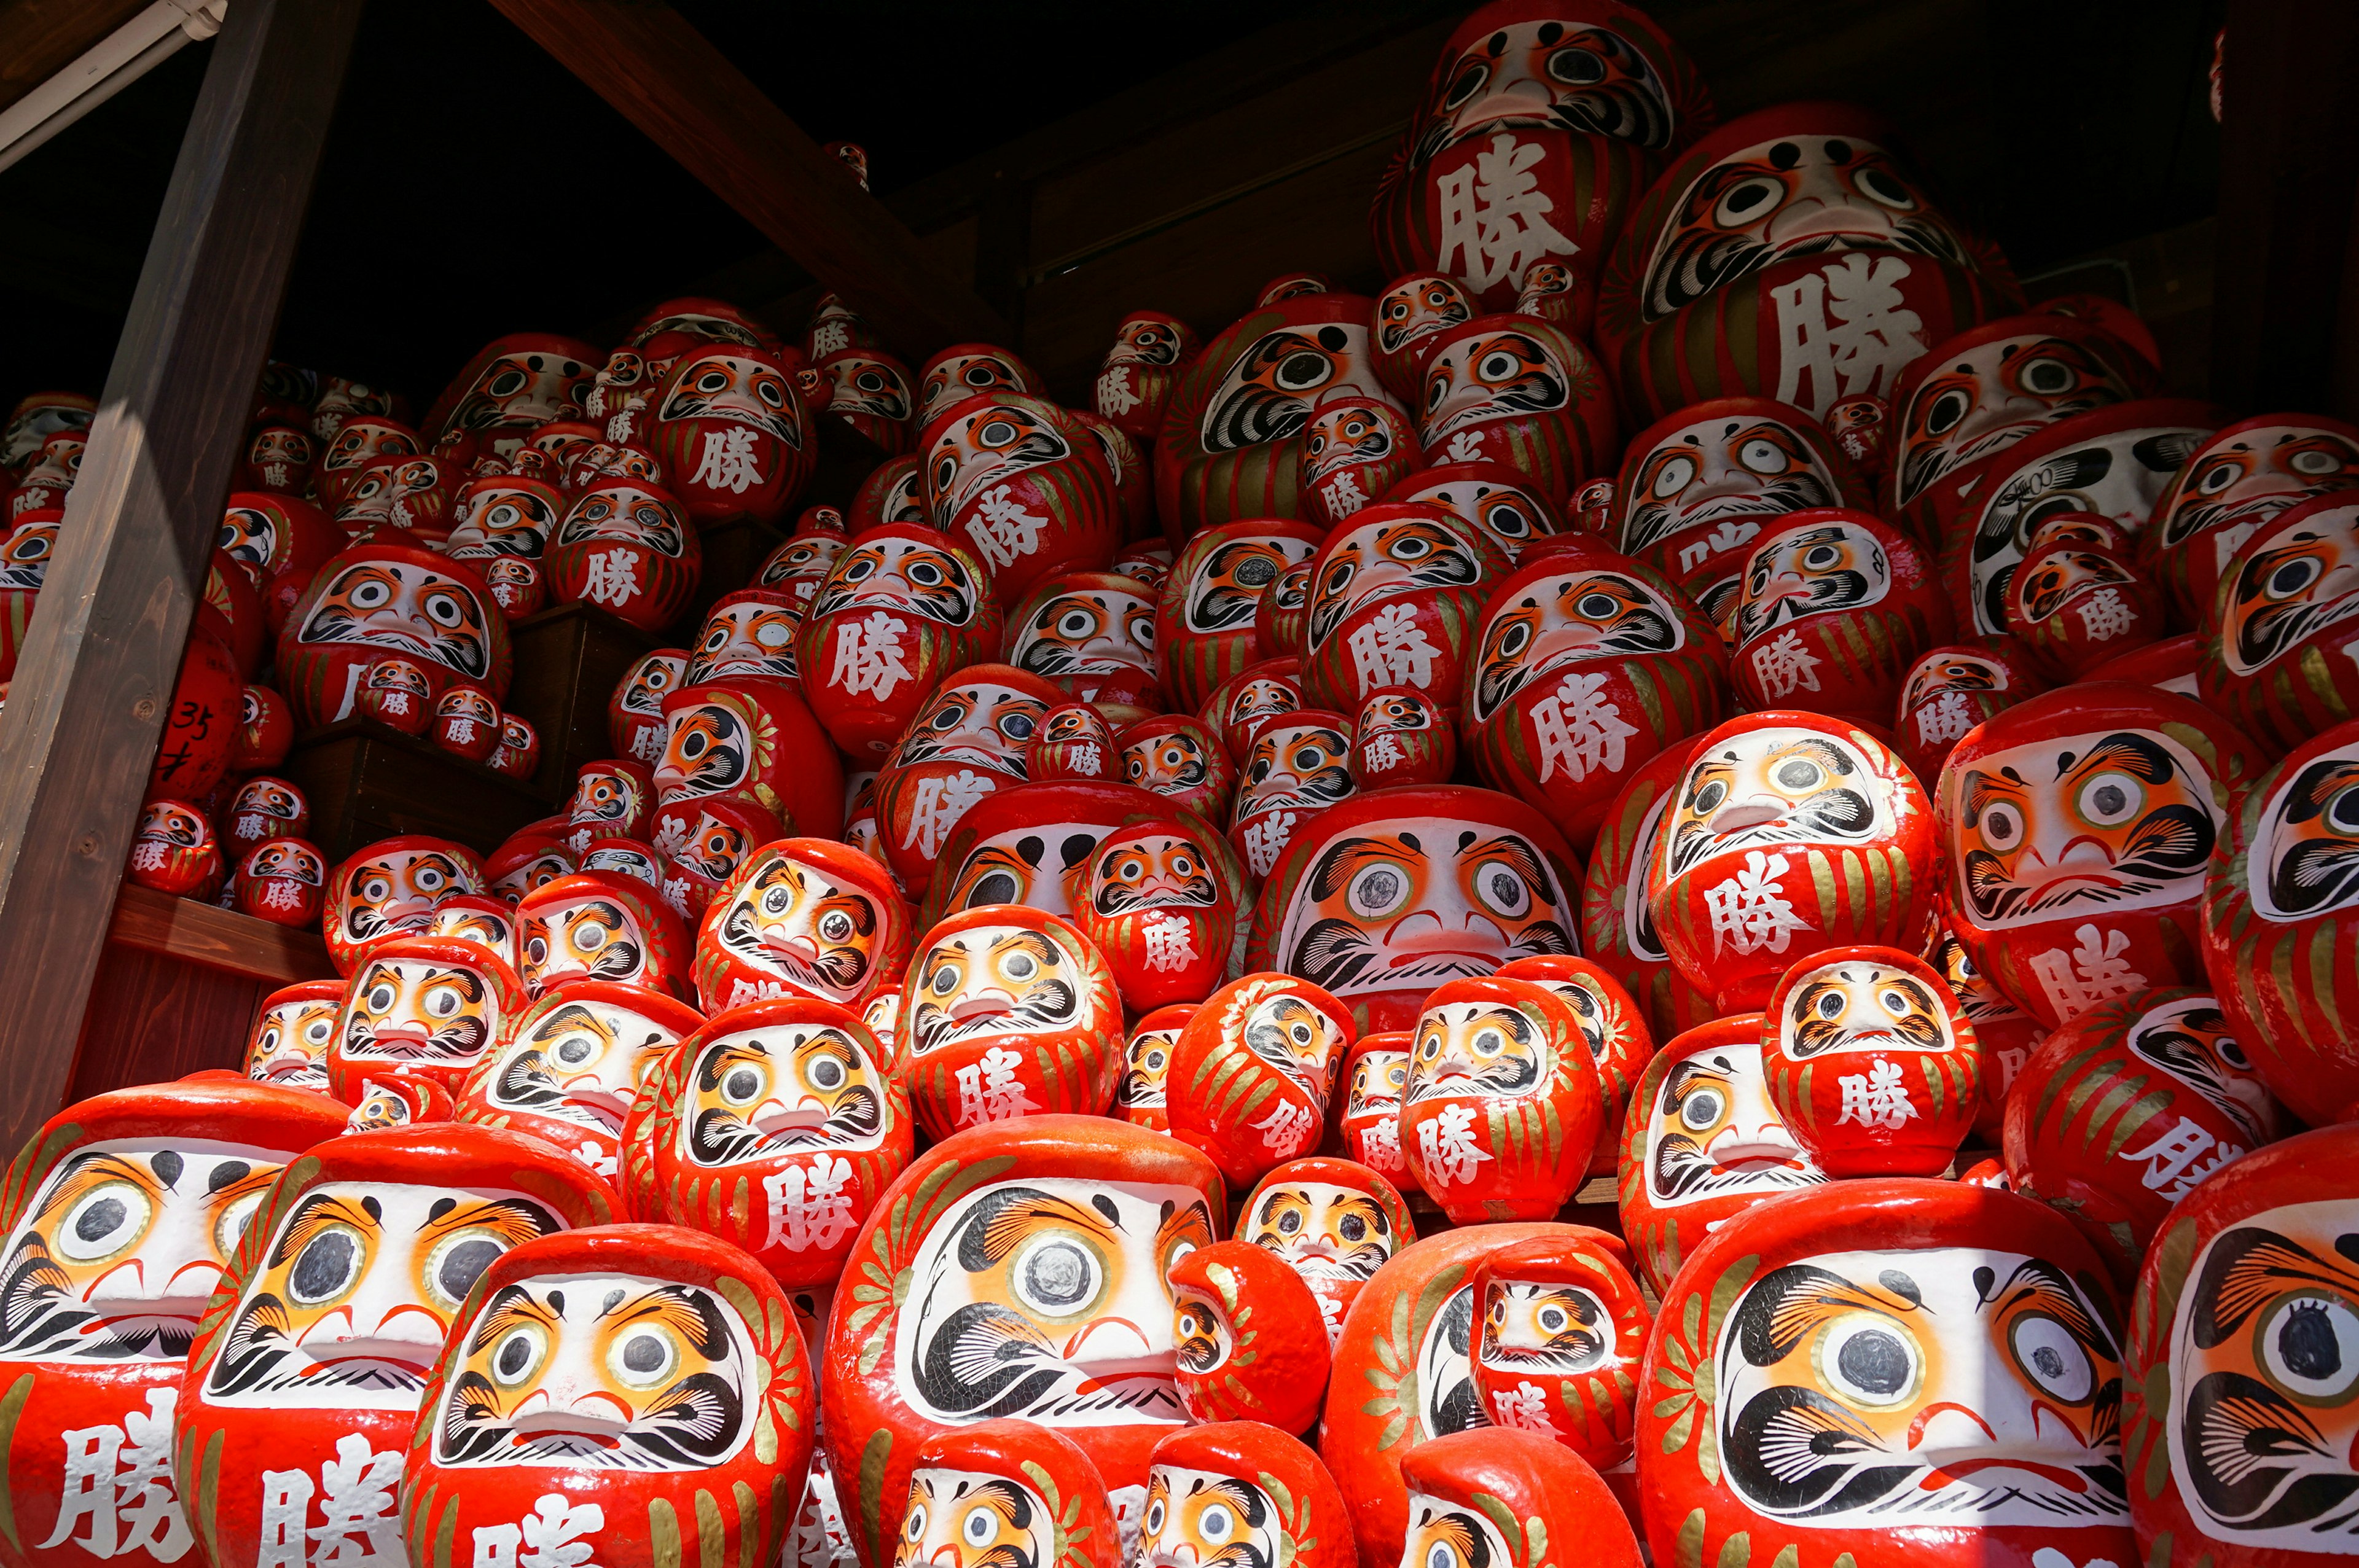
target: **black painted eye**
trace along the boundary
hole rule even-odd
[[[288,1293],[299,1305],[315,1305],[345,1294],[356,1281],[366,1254],[361,1238],[348,1227],[335,1226],[311,1238],[296,1258],[288,1274]]]

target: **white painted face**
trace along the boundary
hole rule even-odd
[[[1774,1269],[1748,1287],[1729,1314],[1716,1357],[1716,1411],[1724,1477],[1750,1509],[1800,1529],[1852,1529],[1970,1519],[1984,1526],[2127,1522],[2118,1433],[2121,1373],[2117,1350],[2101,1315],[2067,1272],[2043,1259],[1979,1247],[1826,1253]]]
[[[1793,981],[1785,1008],[1777,1021],[1780,1048],[1789,1060],[1805,1062],[1822,1054],[1879,1050],[1943,1052],[1954,1046],[1949,1003],[1924,979],[1903,968],[1861,959],[1818,966]]]
[[[2234,1561],[2262,1552],[2346,1557],[2359,1554],[2349,1500],[2359,1487],[2352,1454],[2359,1435],[2359,1210],[2346,1198],[2286,1205],[2254,1214],[2221,1230],[2196,1254],[2169,1328],[2170,1405],[2165,1416],[2169,1457],[2180,1497],[2202,1531],[2227,1543]]]
[[[340,1004],[336,998],[283,1002],[265,1009],[257,1021],[248,1053],[247,1076],[257,1081],[326,1092],[329,1081],[325,1057],[335,1034]]]
[[[570,1274],[531,1278],[505,1286],[490,1296],[463,1344],[432,1426],[437,1463],[460,1467],[516,1466],[640,1472],[705,1470],[728,1461],[750,1438],[763,1390],[755,1382],[756,1361],[750,1333],[735,1309],[715,1292],[694,1285],[634,1275]]]
[[[987,1184],[953,1204],[920,1242],[895,1329],[894,1379],[902,1400],[929,1420],[959,1424],[1017,1416],[1054,1427],[1180,1424],[1188,1421],[1177,1391],[1173,1302],[1165,1276],[1181,1256],[1213,1240],[1210,1214],[1201,1193],[1183,1186],[1038,1176]]]
[[[1367,1190],[1329,1183],[1291,1180],[1268,1186],[1240,1222],[1236,1237],[1277,1254],[1301,1275],[1347,1283],[1367,1281],[1403,1243],[1384,1206]]]
[[[2359,745],[2338,748],[2319,756],[2277,786],[2265,808],[2247,857],[2248,889],[2256,913],[2275,924],[2323,919],[2359,903]]]
[[[1277,326],[1247,344],[1228,367],[1208,400],[1197,436],[1207,452],[1227,451],[1284,439],[1302,432],[1316,405],[1355,393],[1392,403],[1375,374],[1367,323],[1354,321]]]
[[[1044,1568],[1056,1561],[1056,1519],[1040,1494],[1022,1480],[995,1474],[930,1466],[914,1469],[894,1561],[895,1568]]]
[[[1412,1489],[1408,1494],[1408,1527],[1398,1568],[1506,1568],[1518,1561],[1492,1519],[1484,1510]]]
[[[1284,1559],[1287,1543],[1282,1510],[1261,1487],[1240,1477],[1177,1465],[1158,1464],[1150,1470],[1142,1524],[1141,1561],[1148,1568],[1270,1568]]]
[[[1475,675],[1469,711],[1475,723],[1485,721],[1525,687],[1579,663],[1678,651],[1687,642],[1682,616],[1657,589],[1627,572],[1590,569],[1562,574],[1535,581],[1492,609],[1480,627],[1476,641]]]
[[[1812,730],[1765,728],[1740,732],[1695,753],[1673,799],[1661,849],[1665,880],[1674,880],[1703,859],[1745,849],[1806,844],[1848,847],[1868,843],[1891,833],[1891,782],[1876,771],[1858,747],[1839,735]]]
[[[1020,1033],[1052,1033],[1074,1029],[1092,1003],[1089,966],[1049,930],[1017,925],[981,925],[940,936],[911,964],[914,985],[905,1025],[911,1056],[922,1056],[965,1040]]]
[[[2279,1136],[2279,1112],[2274,1098],[2255,1073],[2246,1052],[2230,1033],[2216,999],[2199,993],[2147,1010],[2130,1027],[2126,1042],[2132,1054],[2190,1087],[2239,1127],[2252,1146],[2268,1142]]]
[[[1208,635],[1252,627],[1263,593],[1289,568],[1308,562],[1318,552],[1319,543],[1288,535],[1246,535],[1233,538],[1212,550],[1196,567],[1185,583],[1181,597],[1180,628],[1189,633]]]
[[[5,1245],[10,1286],[0,1312],[0,1360],[135,1363],[180,1360],[186,1356],[198,1322],[263,1196],[292,1152],[195,1140],[147,1138],[95,1141],[68,1154],[50,1173]]]
[[[935,434],[922,460],[936,527],[950,529],[959,513],[993,485],[1008,481],[1028,470],[1069,458],[1073,449],[1041,405],[1027,401],[990,404],[952,419]]]
[[[1827,1179],[1799,1145],[1767,1096],[1758,1044],[1745,1042],[1708,1047],[1681,1058],[1667,1072],[1647,1115],[1643,1148],[1647,1201],[1656,1208],[1677,1207],[1706,1199],[1742,1195],[1767,1196],[1821,1183]]]
[[[565,1228],[561,1220],[538,1200],[517,1195],[408,1184],[328,1182],[310,1190],[288,1210],[237,1302],[223,1346],[206,1378],[205,1397],[215,1404],[254,1407],[416,1410],[457,1311],[489,1263],[517,1243]]]
[[[1555,1065],[1556,1053],[1541,1023],[1513,1004],[1484,1000],[1432,1005],[1420,1017],[1411,1054],[1405,1103],[1448,1098],[1522,1100],[1545,1093]]]
[[[1611,1310],[1593,1290],[1569,1282],[1493,1279],[1483,1305],[1480,1355],[1484,1367],[1506,1372],[1568,1376],[1594,1371],[1614,1356],[1618,1336]]]
[[[570,1000],[542,1013],[499,1052],[485,1086],[486,1098],[493,1108],[560,1119],[613,1137],[618,1135],[643,1084],[679,1035],[635,1011],[606,1000]]]
[[[1664,436],[1636,464],[1619,547],[1633,554],[1694,529],[1716,530],[1727,539],[1722,549],[1739,548],[1773,519],[1790,512],[1837,505],[1841,498],[1834,478],[1810,442],[1794,427],[1776,418],[1754,416],[1707,419]]]
[[[885,1072],[851,1032],[824,1024],[799,1024],[739,1031],[714,1038],[698,1048],[690,1066],[679,1136],[679,1155],[699,1166],[718,1167],[815,1150],[869,1151],[879,1146],[883,1139]]]
[[[1735,613],[1736,640],[1744,644],[1782,625],[1832,613],[1868,608],[1882,601],[1889,592],[1892,573],[1886,551],[1867,529],[1853,524],[1835,522],[1778,534],[1756,548],[1745,567]]]
[[[2181,743],[2154,729],[2124,729],[2028,742],[1946,771],[1959,884],[1979,925],[2000,930],[2076,914],[2109,914],[2190,901],[2199,893],[2224,812],[2215,801],[2208,772]]]

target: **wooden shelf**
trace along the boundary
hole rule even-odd
[[[531,787],[554,811],[570,798],[581,763],[614,755],[607,721],[607,703],[616,685],[638,659],[665,643],[594,606],[577,603],[549,609],[512,625],[515,673],[505,708],[534,724],[543,749]]]
[[[335,978],[321,932],[288,927],[125,882],[121,891],[108,932],[108,942],[244,978],[268,981],[273,989],[306,980]]]
[[[515,830],[558,809],[549,798],[516,780],[369,719],[355,717],[321,729],[298,742],[279,771],[306,790],[311,808],[310,838],[332,866],[372,841],[395,835],[423,834],[456,840],[487,855]]]

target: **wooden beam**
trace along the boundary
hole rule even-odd
[[[962,279],[932,261],[904,225],[857,184],[700,32],[669,5],[639,0],[492,0],[502,12],[823,284],[842,294],[912,365],[947,343],[963,341],[1011,341],[1007,322]]]
[[[114,31],[147,9],[151,0],[14,0],[0,9],[0,109],[5,109],[110,36]]]
[[[15,1147],[59,1105],[145,785],[178,674],[195,599],[212,550],[244,424],[266,355],[361,6],[361,0],[235,0],[214,46],[60,533],[60,544],[0,725],[0,1147]]]
[[[321,933],[311,928],[293,929],[234,912],[126,883],[122,887],[106,935],[110,943],[267,984],[273,989],[298,982],[336,977]]]
[[[2327,411],[2333,406],[2337,314],[2359,187],[2359,148],[2349,128],[2359,111],[2359,9],[2345,0],[2230,0],[2226,32],[2211,377],[2212,397],[2242,414],[2272,409]]]

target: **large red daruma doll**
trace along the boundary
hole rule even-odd
[[[1849,1560],[1886,1568],[2139,1561],[2130,1532],[2117,1425],[2123,1389],[2116,1298],[2096,1257],[2061,1217],[2014,1194],[1957,1183],[1890,1178],[1852,1182],[1753,1208],[1707,1238],[1665,1292],[1642,1376],[1636,1444],[1648,1462],[1640,1487],[1647,1537],[1658,1561],[1677,1561],[1678,1541],[1700,1542],[1702,1563],[1734,1559],[1748,1538],[1755,1563],[1776,1557],[1817,1568]]]
[[[1370,213],[1371,231],[1386,276],[1433,270],[1460,282],[1481,307],[1509,309],[1533,266],[1553,263],[1571,273],[1575,329],[1585,332],[1595,307],[1596,267],[1665,156],[1696,139],[1714,120],[1708,91],[1685,52],[1649,16],[1613,0],[1499,0],[1465,16],[1438,55],[1426,95],[1381,179]]]
[[[1617,404],[1603,373],[1585,347],[1570,334],[1536,317],[1507,314],[1479,317],[1438,334],[1424,361],[1418,434],[1427,462],[1499,462],[1525,473],[1551,503],[1561,508],[1580,481],[1611,466],[1618,435]]]
[[[946,680],[886,758],[878,771],[875,807],[886,857],[906,887],[914,892],[929,886],[940,856],[959,823],[980,799],[1027,779],[1026,753],[1042,719],[1066,697],[1044,678],[1007,665],[973,665]]]
[[[1315,1152],[1328,1118],[1328,1101],[1354,1030],[1343,1003],[1316,986],[1286,975],[1256,973],[1232,982],[1206,997],[1174,1043],[1166,1079],[1167,1115],[1172,1137],[1208,1154],[1234,1186],[1249,1186],[1282,1162]]]
[[[1318,293],[1289,297],[1256,309],[1212,340],[1175,386],[1155,449],[1156,503],[1167,536],[1185,540],[1205,527],[1242,518],[1292,517],[1302,515],[1302,439],[1314,408],[1333,397],[1368,395],[1390,403],[1375,369],[1370,342],[1371,300],[1357,295]]]
[[[2359,1094],[2359,722],[2341,725],[2293,751],[2245,790],[2227,822],[2225,840],[2208,866],[2200,916],[2202,960],[2234,1036],[2271,1090],[2306,1121],[2317,1126],[2345,1119]]]
[[[2170,693],[2120,682],[2084,682],[2032,697],[1983,723],[1957,744],[1940,775],[1938,797],[1951,926],[1976,968],[2018,1005],[2052,1029],[2090,1009],[2149,989],[2203,980],[2196,918],[2208,863],[2230,806],[2259,765],[2252,743],[2201,705]]]
[[[908,1089],[919,1123],[931,1137],[1047,1111],[1103,1115],[1110,1107],[1125,1061],[1123,1012],[1112,973],[1089,940],[1070,922],[1017,905],[984,905],[951,915],[930,929],[914,952],[903,984],[895,1071]]]
[[[323,905],[322,926],[329,955],[340,974],[349,974],[372,946],[389,937],[425,935],[433,924],[434,906],[447,894],[484,892],[488,887],[485,868],[473,851],[455,842],[421,835],[405,835],[375,841],[342,862],[331,876]]]
[[[696,590],[701,568],[701,546],[696,528],[679,502],[651,481],[634,478],[603,479],[580,492],[549,543],[542,565],[551,597],[558,604],[585,602],[603,609],[653,636],[684,612]]]
[[[828,1002],[791,997],[750,1003],[717,1013],[669,1054],[647,1087],[647,1139],[657,1184],[657,1218],[714,1234],[751,1253],[774,1278],[790,1289],[829,1284],[842,1272],[854,1231],[910,1159],[914,1137],[908,1094],[892,1076],[886,1053],[857,1015]]]
[[[490,1558],[523,1541],[527,1555],[560,1538],[615,1563],[651,1563],[667,1552],[696,1552],[699,1561],[769,1563],[789,1530],[811,1454],[817,1400],[812,1370],[784,1291],[739,1249],[670,1227],[617,1224],[531,1240],[493,1262],[452,1331],[426,1393],[407,1456],[405,1533],[414,1541],[456,1541]]]
[[[1799,711],[1772,709],[1734,719],[1702,737],[1666,808],[1660,848],[1647,869],[1647,895],[1665,952],[1689,984],[1715,998],[1723,1014],[1765,1005],[1782,973],[1810,952],[1858,944],[1904,947],[1921,942],[1935,888],[1935,841],[1930,800],[1905,763],[1873,735],[1844,721]]]
[[[2351,1259],[2359,1249],[2359,1130],[2345,1124],[2304,1133],[2244,1157],[2189,1195],[2171,1214],[2139,1272],[2123,1360],[2125,1465],[2140,1562],[2179,1568],[2202,1561],[2262,1568],[2321,1568],[2347,1555],[2342,1520],[2359,1481],[2351,1445],[2359,1430],[2342,1349],[2359,1285]]]
[[[1639,201],[1608,260],[1600,287],[1594,338],[1632,419],[1658,419],[1706,398],[1751,395],[1794,404],[1821,420],[1839,400],[1889,394],[1901,369],[1932,345],[2016,306],[2020,296],[2000,253],[1950,222],[1890,149],[1890,127],[1875,114],[1847,104],[1803,102],[1759,111],[1721,127],[1671,164]]]
[[[919,449],[926,503],[935,528],[971,548],[988,568],[992,591],[1003,608],[1013,608],[1042,579],[1060,571],[1102,569],[1121,543],[1121,518],[1114,481],[1103,449],[1077,417],[1044,400],[1007,391],[962,399],[927,423]]]
[[[1461,786],[1391,788],[1352,796],[1301,825],[1262,886],[1244,960],[1247,970],[1277,970],[1310,980],[1349,1006],[1363,1033],[1413,1028],[1431,990],[1449,979],[1489,975],[1517,957],[1573,952],[1575,919],[1571,854],[1553,827],[1527,806],[1498,792]]]
[[[884,866],[868,855],[834,840],[784,838],[754,849],[709,903],[698,929],[694,969],[699,1000],[709,1012],[770,997],[804,996],[856,1011],[885,988],[897,989],[911,939],[910,913]]]
[[[817,462],[817,440],[790,367],[779,351],[764,347],[725,341],[685,353],[672,365],[655,400],[646,438],[662,462],[674,493],[695,524],[701,527],[743,517],[771,524],[796,503]]]
[[[277,646],[277,680],[300,730],[314,729],[354,713],[363,677],[372,665],[392,654],[419,661],[443,685],[461,678],[482,686],[498,701],[506,695],[513,665],[506,618],[473,569],[423,548],[394,543],[369,543],[349,547],[325,562],[286,618]]]
[[[1255,620],[1264,593],[1288,568],[1303,564],[1316,555],[1326,535],[1319,525],[1276,519],[1243,519],[1203,529],[1184,544],[1162,588],[1156,615],[1155,642],[1164,689],[1179,711],[1197,711],[1221,684],[1238,675],[1263,654]]]
[[[1712,625],[1653,569],[1588,539],[1576,536],[1495,582],[1479,622],[1462,689],[1462,713],[1477,764],[1487,783],[1515,794],[1549,816],[1578,851],[1589,848],[1612,800],[1635,773],[1667,745],[1721,722],[1728,705],[1726,654]]]
[[[1535,982],[1492,977],[1454,979],[1431,993],[1415,1032],[1400,1117],[1400,1140],[1411,1175],[1457,1225],[1550,1217],[1571,1199],[1584,1179],[1604,1111],[1598,1069],[1569,1001]]]
[[[0,1224],[18,1284],[0,1326],[0,1452],[6,1459],[8,1531],[0,1534],[0,1561],[15,1568],[86,1562],[99,1546],[129,1563],[172,1563],[188,1554],[192,1532],[170,1475],[171,1433],[196,1322],[232,1260],[241,1233],[287,1161],[342,1131],[345,1107],[299,1088],[230,1081],[162,1084],[103,1094],[71,1106],[50,1119],[17,1155],[0,1191]],[[139,1481],[118,1494],[115,1476],[125,1460]]]
[[[1506,552],[1480,530],[1434,505],[1390,503],[1366,508],[1329,536],[1310,567],[1311,586],[1301,670],[1302,689],[1313,706],[1351,712],[1374,690],[1411,687],[1440,705],[1451,705],[1459,695],[1487,583],[1507,568]]]
[[[174,1476],[210,1561],[225,1568],[260,1568],[299,1531],[319,1529],[360,1553],[397,1532],[393,1498],[428,1381],[468,1294],[499,1255],[526,1240],[612,1219],[611,1195],[603,1181],[559,1148],[523,1135],[451,1122],[344,1134],[322,1142],[291,1162],[251,1220],[192,1344],[176,1435]],[[384,1494],[373,1515],[342,1506],[354,1488]]]
[[[919,1444],[941,1431],[1007,1416],[1034,1422],[1077,1442],[1098,1467],[1121,1512],[1125,1491],[1141,1502],[1154,1444],[1188,1422],[1177,1390],[1172,1300],[1163,1276],[1184,1251],[1209,1245],[1227,1229],[1223,1184],[1211,1161],[1166,1136],[1098,1117],[1050,1115],[950,1136],[914,1162],[871,1214],[853,1245],[846,1282],[828,1325],[821,1381],[832,1470],[842,1479],[844,1516],[864,1568],[887,1568]]]
[[[812,599],[796,639],[803,690],[816,718],[847,755],[864,760],[884,756],[948,675],[998,654],[1003,613],[980,560],[943,534],[917,524],[889,524],[872,528],[842,552]]]

